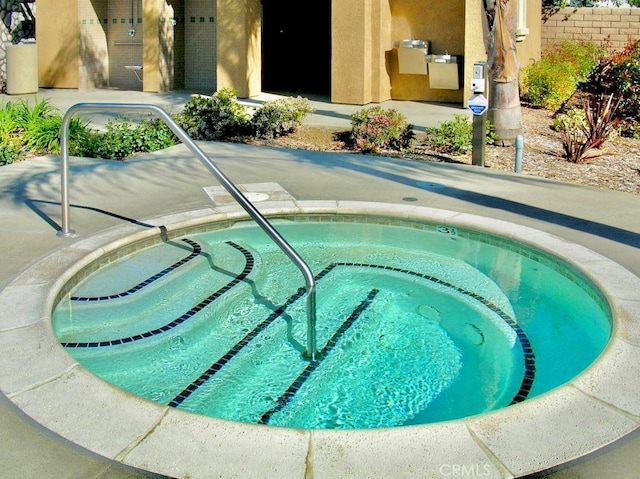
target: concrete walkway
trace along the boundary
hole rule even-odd
[[[32,94],[11,96],[7,95],[0,95],[0,102],[11,101],[22,98],[28,101],[47,99],[63,112],[76,103],[101,103],[108,102],[153,104],[161,107],[170,113],[180,112],[193,93],[183,91],[164,93],[146,93],[135,91],[93,90],[81,90],[40,89],[37,95]],[[394,108],[401,112],[418,130],[423,130],[427,127],[437,127],[441,121],[451,120],[453,114],[471,116],[471,112],[459,106],[448,104],[427,104],[415,101],[398,101],[390,100],[379,104],[385,108]],[[329,126],[350,129],[350,115],[363,107],[358,105],[332,104],[319,97],[308,97],[315,111],[305,122],[310,125]],[[269,93],[262,93],[254,97],[238,100],[247,107],[258,107],[265,102],[276,99],[282,96]],[[91,120],[94,125],[103,126],[108,119],[115,118],[117,114],[83,113],[83,116]]]
[[[419,205],[492,217],[539,229],[585,246],[614,260],[640,276],[640,196],[580,186],[464,165],[449,165],[361,155],[312,152],[223,143],[202,143],[203,148],[233,182],[242,183],[278,182],[296,198],[302,200],[356,200]],[[217,184],[206,169],[181,145],[167,150],[146,155],[124,162],[72,158],[71,170],[72,226],[82,238],[125,222],[210,206],[210,201],[202,189]],[[0,168],[0,241],[1,249],[0,289],[20,271],[41,257],[73,240],[58,238],[55,234],[60,225],[59,159],[52,155]],[[134,478],[147,476],[88,454],[43,430],[14,408],[4,396],[0,396],[0,478]],[[640,435],[636,433],[588,459],[547,474],[554,478],[636,478],[640,467]],[[85,101],[144,102],[178,108],[189,98],[187,94],[162,95],[107,91],[87,92],[42,90],[37,97],[46,97],[64,109],[72,104]],[[393,102],[393,106],[411,113],[410,120],[420,127],[434,125],[464,111],[460,109],[413,102]],[[342,127],[352,108],[343,105],[317,104],[322,108],[312,121]],[[0,331],[4,323],[0,304]]]

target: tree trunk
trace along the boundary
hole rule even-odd
[[[517,10],[518,6],[517,0],[495,0],[492,7],[487,10],[491,31],[489,42],[488,68],[489,74],[489,103],[488,118],[494,128],[496,139],[496,144],[504,146],[514,145],[516,136],[522,134],[523,128],[519,94],[518,77],[518,65],[516,51]]]

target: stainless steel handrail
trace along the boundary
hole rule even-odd
[[[62,210],[61,229],[57,236],[66,237],[75,236],[75,232],[70,228],[68,184],[68,165],[69,161],[68,146],[69,126],[72,116],[81,111],[105,112],[110,111],[139,111],[153,113],[163,120],[172,131],[211,172],[226,190],[244,209],[297,267],[301,272],[305,280],[307,293],[306,303],[307,313],[307,341],[305,353],[308,359],[315,360],[317,356],[316,339],[316,290],[315,279],[311,270],[307,264],[300,256],[255,207],[197,145],[192,139],[170,116],[166,111],[156,105],[140,104],[96,103],[78,103],[69,108],[63,118],[60,137],[61,151],[61,204]]]

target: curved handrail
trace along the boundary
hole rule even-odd
[[[211,172],[227,191],[298,268],[304,277],[307,293],[307,335],[306,356],[311,360],[315,360],[317,355],[316,340],[316,289],[314,276],[308,265],[300,256],[255,207],[197,145],[189,135],[174,121],[166,111],[156,105],[142,104],[102,103],[78,103],[70,107],[63,117],[60,136],[61,154],[61,206],[62,210],[61,229],[57,234],[62,237],[71,237],[76,233],[70,228],[68,186],[68,165],[69,161],[68,146],[69,126],[71,118],[80,111],[140,111],[153,113],[163,120],[172,131]]]

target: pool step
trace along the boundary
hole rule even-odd
[[[377,289],[372,289],[367,296],[344,322],[331,338],[322,350],[318,353],[318,358],[312,361],[288,388],[283,395],[278,398],[275,406],[268,411],[264,413],[258,422],[261,424],[268,424],[269,420],[273,414],[283,409],[296,394],[302,386],[309,378],[311,374],[315,371],[322,361],[331,351],[336,345],[338,341],[368,307],[379,292]]]

